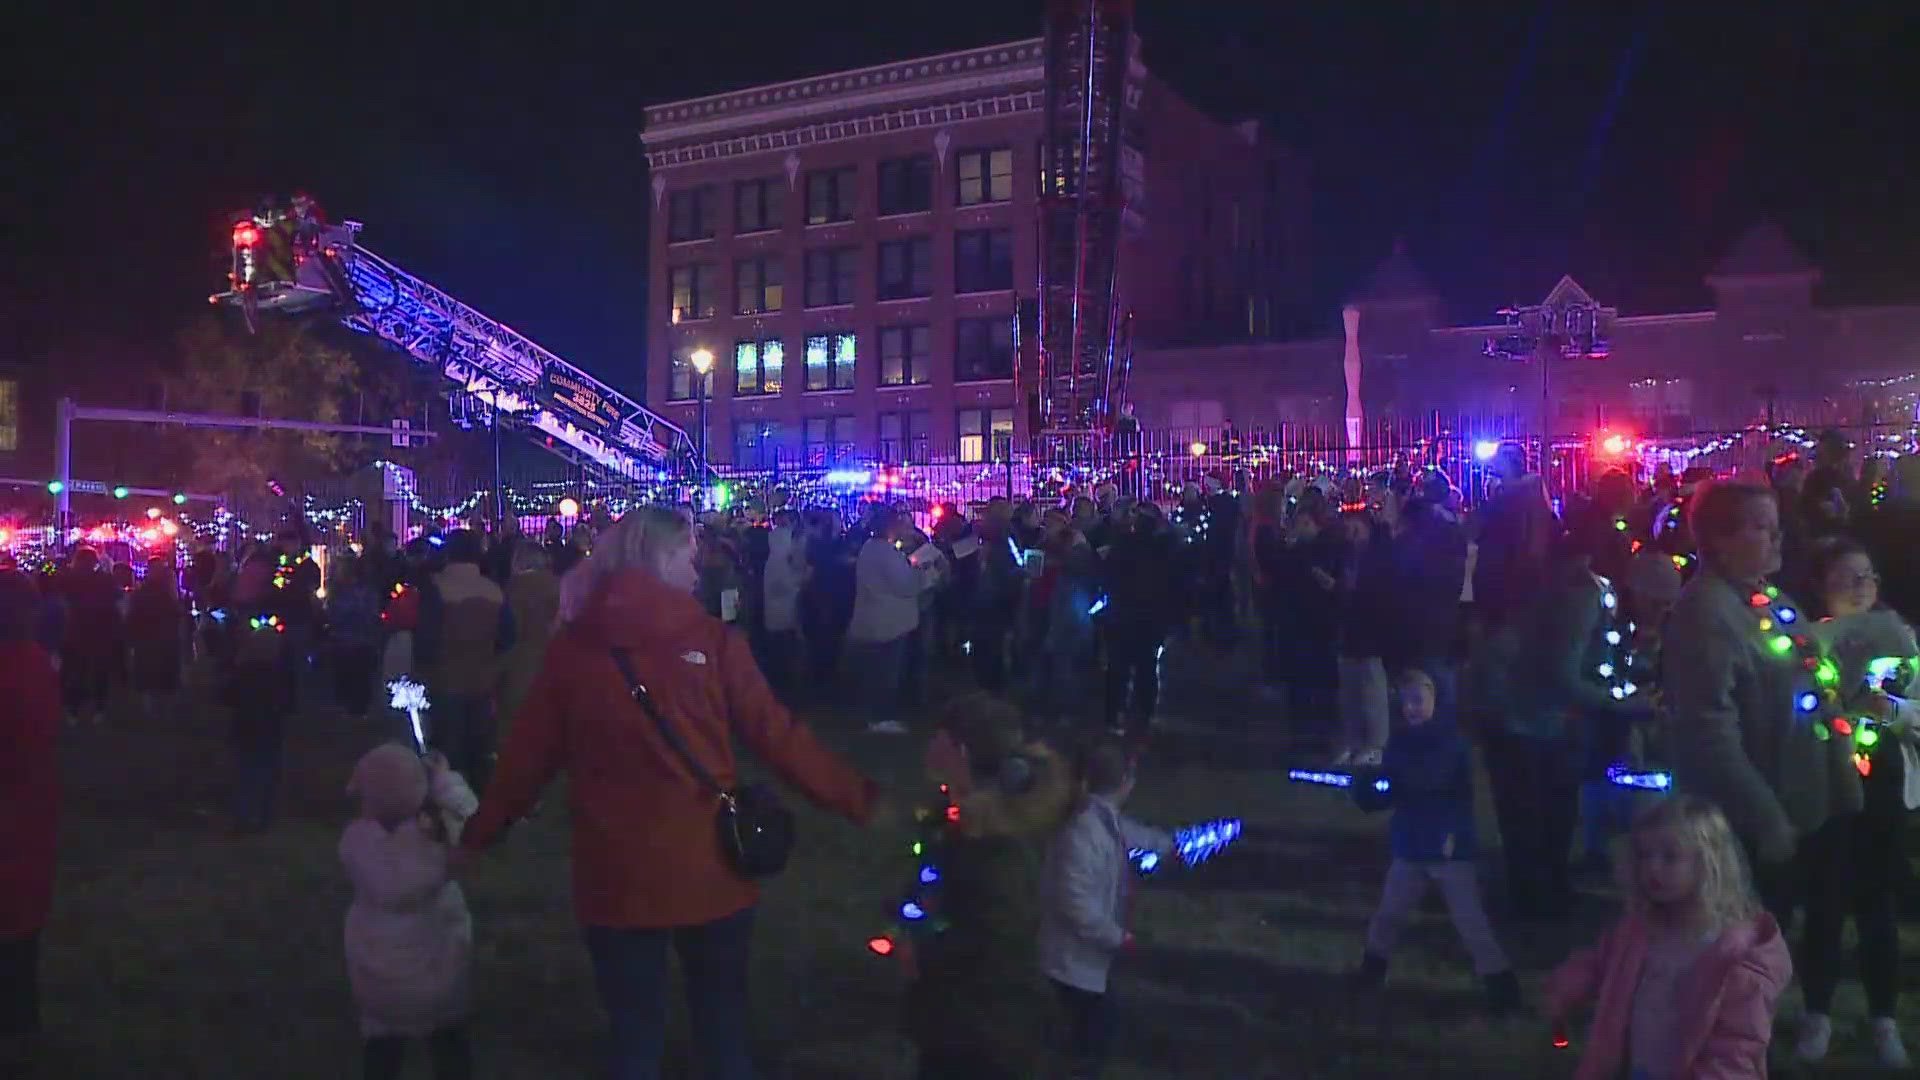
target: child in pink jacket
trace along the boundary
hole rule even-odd
[[[1742,1080],[1766,1077],[1775,1002],[1792,975],[1790,956],[1776,922],[1761,910],[1748,884],[1737,843],[1720,809],[1697,796],[1665,798],[1636,819],[1619,865],[1629,911],[1594,947],[1572,956],[1550,976],[1546,991],[1548,1013],[1559,1026],[1580,1005],[1594,1000],[1594,1015],[1575,1080]]]

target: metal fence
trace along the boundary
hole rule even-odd
[[[1445,471],[1470,505],[1485,495],[1494,450],[1504,441],[1519,445],[1556,495],[1583,490],[1597,472],[1623,467],[1644,480],[1658,467],[1704,466],[1716,472],[1761,471],[1792,454],[1808,454],[1822,430],[1840,430],[1864,453],[1904,453],[1916,450],[1914,425],[1870,424],[1824,428],[1783,424],[1649,436],[1603,431],[1545,437],[1526,432],[1516,416],[1429,415],[1415,420],[1379,422],[1349,433],[1344,424],[1288,424],[1271,427],[1176,427],[1117,434],[1062,446],[1054,452],[1023,452],[1004,437],[967,448],[975,453],[934,457],[924,441],[867,453],[850,443],[771,452],[748,466],[717,465],[713,489],[698,490],[687,482],[663,476],[648,484],[602,481],[580,472],[541,471],[501,475],[502,502],[530,528],[559,513],[563,500],[619,508],[637,501],[698,501],[711,506],[763,498],[778,487],[790,502],[814,504],[885,498],[922,506],[976,503],[995,496],[1046,498],[1091,492],[1105,483],[1136,497],[1172,502],[1186,485],[1214,481],[1251,487],[1299,475],[1331,476],[1355,483],[1381,471],[1435,468]],[[417,476],[411,501],[412,519],[464,520],[493,518],[495,476]],[[298,495],[309,509],[364,526],[366,508],[382,501],[380,477],[371,472],[305,485]]]

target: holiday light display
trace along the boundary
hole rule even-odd
[[[1874,751],[1881,741],[1880,723],[1872,716],[1857,710],[1852,701],[1856,687],[1847,686],[1838,661],[1829,654],[1820,634],[1805,627],[1802,615],[1789,601],[1783,600],[1777,587],[1769,585],[1748,596],[1765,646],[1770,653],[1794,664],[1811,685],[1804,685],[1794,693],[1795,713],[1805,719],[1818,742],[1828,743],[1837,736],[1851,741],[1851,762],[1862,777],[1871,776]],[[1859,689],[1882,692],[1916,661],[1902,657],[1884,656],[1868,660]]]
[[[941,914],[942,880],[939,857],[960,821],[961,808],[951,799],[949,786],[941,783],[936,797],[914,811],[917,832],[909,848],[916,870],[907,891],[889,913],[895,927],[868,938],[865,948],[882,957],[894,955],[900,944],[900,933],[921,937],[943,932],[949,924]]]
[[[1607,656],[1595,666],[1595,674],[1607,687],[1614,700],[1623,701],[1635,695],[1639,688],[1632,678],[1634,659],[1631,647],[1632,637],[1636,629],[1634,622],[1622,620],[1617,595],[1610,579],[1599,575],[1593,575],[1601,591],[1600,598],[1606,621],[1602,634],[1607,648]]]

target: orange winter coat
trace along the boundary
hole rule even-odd
[[[830,752],[773,697],[742,634],[707,614],[693,596],[675,591],[642,572],[613,575],[592,609],[557,633],[503,747],[495,774],[463,836],[463,846],[480,850],[497,839],[507,822],[527,812],[552,777],[564,769],[570,776],[575,913],[584,925],[629,928],[689,927],[723,917],[756,902],[757,888],[725,863],[715,831],[716,796],[699,782],[662,738],[653,720],[631,697],[610,650],[623,647],[653,699],[709,773],[729,788],[736,782],[734,735],[812,802],[863,823],[877,799],[877,788]]]

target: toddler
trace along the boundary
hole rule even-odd
[[[1392,949],[1431,883],[1439,886],[1454,924],[1486,989],[1488,1010],[1496,1016],[1511,1013],[1519,1003],[1519,984],[1484,912],[1477,877],[1472,767],[1468,746],[1449,719],[1435,718],[1435,688],[1430,676],[1418,669],[1408,669],[1397,678],[1405,727],[1388,741],[1379,776],[1388,784],[1382,792],[1370,776],[1356,778],[1354,792],[1363,809],[1393,808],[1390,835],[1393,857],[1379,906],[1370,923],[1358,981],[1364,989],[1383,985]]]
[[[360,800],[360,815],[347,826],[338,848],[355,896],[345,919],[345,950],[350,980],[364,1038],[364,1076],[369,1080],[395,1080],[401,1073],[408,1038],[427,1038],[436,1080],[465,1080],[472,1075],[471,1053],[463,1026],[469,1007],[472,933],[470,918],[459,886],[449,878],[449,852],[477,801],[463,779],[436,753],[423,758],[408,747],[388,742],[369,751],[355,767],[347,792]]]
[[[1707,1075],[1728,1080],[1765,1077],[1775,1004],[1793,969],[1778,925],[1760,907],[1748,883],[1737,842],[1721,810],[1698,796],[1679,795],[1654,803],[1636,819],[1618,864],[1628,912],[1594,947],[1572,956],[1548,978],[1546,1005],[1557,1026],[1579,1005],[1592,999],[1596,1008],[1575,1080],[1605,1080],[1627,1074],[1633,1080],[1673,1080]]]
[[[1114,955],[1133,940],[1125,925],[1126,895],[1133,878],[1129,849],[1147,849],[1166,855],[1174,846],[1168,833],[1142,825],[1119,812],[1134,786],[1134,761],[1118,742],[1100,742],[1086,754],[1080,772],[1081,799],[1077,810],[1051,841],[1042,875],[1039,953],[1041,970],[1050,980],[1068,1019],[1070,1074],[1076,1080],[1090,1080],[1102,1071],[1114,1028],[1106,981]]]

